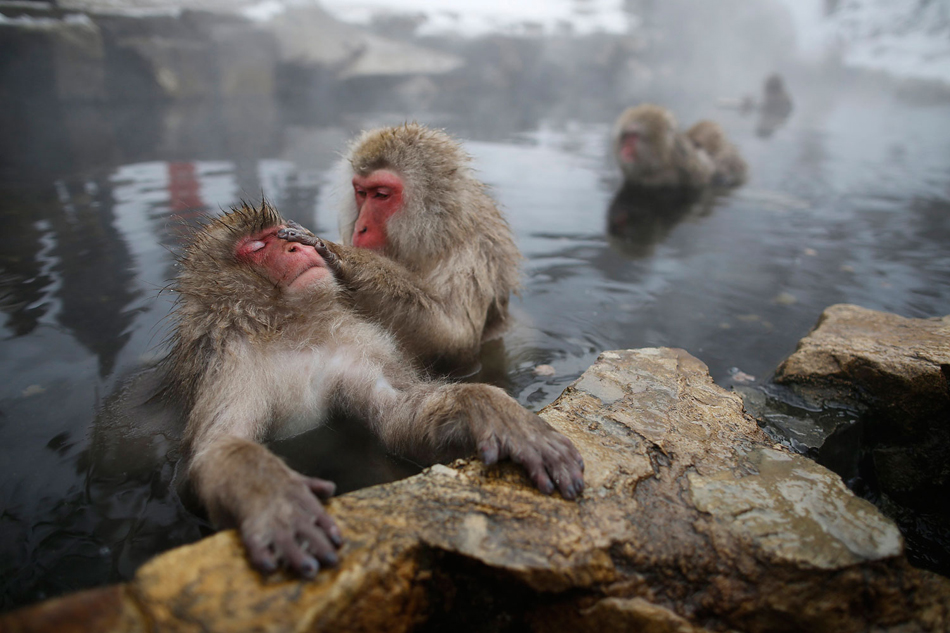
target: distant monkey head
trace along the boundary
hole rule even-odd
[[[724,149],[728,143],[725,133],[717,123],[708,120],[704,120],[696,124],[689,130],[688,135],[689,139],[693,142],[696,147],[704,149],[710,156],[714,156]]]
[[[456,142],[445,133],[414,123],[364,132],[350,145],[346,158],[351,167],[353,194],[341,213],[340,224],[341,240],[344,244],[376,250],[403,261],[412,258],[426,259],[436,256],[451,244],[451,236],[459,235],[458,226],[467,224],[466,214],[473,212],[458,204],[459,183],[469,176],[469,157]]]
[[[777,95],[785,92],[783,78],[778,74],[776,73],[768,76],[765,82],[764,89],[766,95]]]
[[[675,117],[666,109],[650,104],[644,104],[627,109],[619,118],[614,131],[614,152],[621,167],[627,174],[648,173],[663,168],[670,163],[676,136],[677,124]]]

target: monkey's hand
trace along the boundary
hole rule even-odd
[[[317,252],[323,259],[327,267],[336,279],[341,279],[343,265],[343,261],[340,255],[340,250],[337,244],[316,238],[317,243],[314,246]]]
[[[501,459],[508,458],[524,467],[531,479],[542,493],[550,494],[557,488],[564,498],[570,500],[576,499],[584,489],[584,462],[578,450],[569,439],[557,431],[536,414],[522,409],[523,414],[515,420],[504,420],[497,418],[485,419],[473,429],[479,456],[485,464],[493,464]]]
[[[264,574],[271,573],[282,565],[305,578],[314,578],[321,565],[334,566],[338,561],[337,549],[342,545],[340,530],[317,498],[326,499],[333,495],[336,486],[331,481],[305,477],[288,469],[283,476],[268,481],[263,490],[255,489],[257,500],[245,499],[246,504],[238,526],[252,565]]]
[[[301,243],[306,245],[315,246],[321,241],[315,234],[294,221],[287,221],[286,226],[278,230],[277,237],[288,241]]]

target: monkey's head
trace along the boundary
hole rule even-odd
[[[248,332],[277,327],[282,319],[304,308],[314,293],[322,291],[335,292],[336,286],[332,274],[314,247],[278,238],[276,232],[287,224],[275,210],[265,202],[259,208],[244,204],[217,218],[210,220],[194,237],[181,259],[176,288],[180,295],[179,326],[191,326],[206,322],[222,327],[236,326]]]
[[[351,167],[353,194],[343,211],[340,222],[341,240],[344,244],[381,251],[387,254],[436,251],[447,246],[439,241],[447,235],[457,235],[447,227],[439,228],[439,223],[446,224],[465,221],[457,215],[467,210],[460,208],[449,210],[445,202],[456,198],[460,189],[459,182],[469,178],[469,157],[456,142],[443,131],[430,129],[414,122],[403,125],[364,132],[350,146],[347,159]]]
[[[767,96],[774,96],[785,92],[782,76],[776,73],[767,77],[764,86],[764,90]]]
[[[726,136],[720,125],[712,121],[705,120],[698,123],[691,128],[688,133],[689,138],[697,148],[704,149],[710,156],[714,156],[720,152],[726,146],[727,142]]]
[[[615,126],[614,139],[614,151],[621,168],[630,176],[654,171],[666,167],[670,163],[676,136],[677,122],[674,116],[666,109],[652,104],[643,104],[629,108],[620,116]]]

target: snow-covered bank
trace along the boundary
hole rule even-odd
[[[494,33],[514,35],[549,35],[561,33],[586,34],[601,32],[619,34],[628,32],[632,26],[630,14],[623,11],[623,0],[590,0],[582,3],[571,0],[529,0],[514,2],[510,0],[481,0],[474,2],[455,0],[324,0],[323,5],[340,20],[360,24],[369,24],[375,17],[396,14],[401,15],[420,16],[424,18],[416,32],[420,35],[458,35],[473,37]]]
[[[853,0],[843,3],[830,18],[832,30],[842,45],[843,60],[846,65],[884,70],[896,75],[950,81],[950,3],[939,1],[925,3],[918,0]]]
[[[919,0],[839,0],[835,3],[818,0],[770,0],[785,7],[795,22],[799,55],[813,61],[834,57],[847,67],[881,70],[898,76],[941,80],[950,83],[950,2],[940,0],[926,3]],[[623,0],[533,0],[522,2],[501,0],[323,0],[322,5],[340,21],[366,25],[385,16],[408,16],[418,21],[417,35],[457,35],[475,37],[493,33],[531,36],[571,33],[582,35],[599,32],[615,34],[632,33],[641,23],[631,10],[625,10]],[[680,3],[687,11],[688,3]],[[267,0],[272,2],[293,0]]]
[[[840,0],[826,12],[825,0],[782,0],[794,17],[799,35],[799,52],[810,58],[835,56],[847,67],[885,71],[896,76],[936,80],[950,83],[950,3],[943,0],[928,2],[917,0]]]

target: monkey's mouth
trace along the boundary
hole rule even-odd
[[[333,275],[321,257],[320,262],[314,262],[306,266],[302,267],[294,274],[288,275],[285,287],[291,292],[302,290],[323,282]]]
[[[291,290],[303,289],[332,275],[321,258],[321,262],[316,262],[300,269],[293,277],[288,279],[287,288]]]

